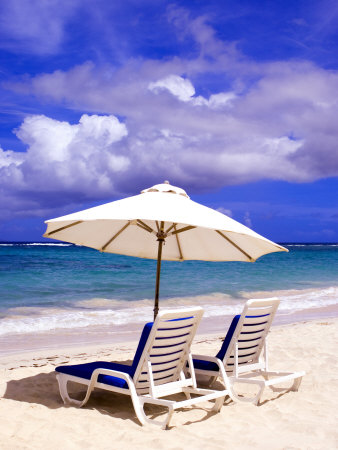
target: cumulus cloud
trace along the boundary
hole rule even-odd
[[[16,83],[6,84],[8,89],[33,96],[39,99],[83,111],[95,111],[101,115],[83,115],[78,124],[63,123],[41,115],[27,117],[17,131],[17,136],[27,145],[27,152],[20,154],[2,150],[0,154],[0,180],[5,198],[42,199],[45,192],[64,201],[80,202],[86,199],[101,199],[138,192],[142,188],[166,179],[194,193],[228,185],[268,179],[302,182],[338,175],[338,154],[336,148],[338,138],[336,93],[338,89],[338,73],[320,68],[313,63],[302,61],[256,63],[239,54],[235,46],[219,41],[211,28],[202,17],[192,20],[171,8],[170,19],[183,35],[189,33],[201,48],[197,58],[185,59],[181,57],[163,60],[128,59],[120,68],[108,64],[100,66],[88,62],[65,71],[59,70]],[[210,72],[219,79],[226,80],[224,90],[207,84]],[[123,124],[117,117],[123,117]]]
[[[191,72],[190,78],[172,74],[175,69],[181,71],[183,62],[174,61],[166,67],[156,62],[130,63],[130,67],[115,71],[100,70],[91,63],[77,67],[68,72],[59,71],[35,77],[30,83],[12,86],[41,97],[67,103],[77,108],[101,111],[101,116],[84,115],[76,126],[41,116],[29,116],[17,130],[17,135],[27,146],[27,153],[19,156],[2,151],[1,164],[6,166],[0,173],[2,184],[12,191],[47,192],[67,192],[74,201],[86,198],[100,199],[133,193],[148,185],[167,179],[193,192],[264,179],[284,180],[294,182],[310,181],[324,177],[338,175],[338,161],[336,147],[338,132],[334,119],[338,113],[338,105],[333,94],[338,89],[338,75],[305,63],[269,64],[261,67],[261,78],[255,83],[250,82],[245,89],[213,93],[209,97],[197,96],[193,81],[196,72]],[[107,114],[111,110],[125,118],[125,123],[120,123],[116,117]],[[20,158],[11,165],[12,158]],[[163,71],[170,73],[163,77]],[[139,64],[137,72],[134,64]]]
[[[237,96],[234,92],[224,92],[220,93],[211,95],[208,101],[208,104],[210,108],[215,109],[221,109],[225,107],[230,107]]]
[[[17,165],[21,164],[24,160],[26,156],[22,153],[14,152],[10,150],[6,151],[4,151],[0,146],[0,169],[2,168],[6,168],[12,165]]]
[[[40,209],[55,201],[56,196],[71,201],[79,192],[82,198],[95,198],[108,195],[115,190],[114,185],[114,175],[122,173],[129,169],[130,161],[128,155],[124,154],[122,142],[128,133],[126,126],[113,116],[83,115],[78,124],[71,124],[67,122],[61,122],[42,115],[27,117],[16,132],[17,136],[29,147],[26,153],[17,153],[0,149],[0,178],[2,189],[11,194],[15,192],[21,200],[26,197],[31,209]],[[15,202],[12,206],[7,204],[7,208],[11,209],[16,207]],[[119,147],[115,148],[118,142]]]
[[[148,87],[150,91],[156,92],[160,92],[161,90],[165,90],[169,91],[172,95],[176,96],[180,100],[186,102],[191,100],[195,93],[195,89],[190,80],[181,77],[176,75],[170,75],[155,82],[151,82]]]
[[[202,96],[195,96],[195,88],[190,80],[173,74],[154,82],[149,83],[148,88],[151,91],[155,93],[161,93],[161,91],[167,91],[179,100],[185,102],[190,102],[196,106],[207,106],[212,109],[221,109],[225,107],[230,107],[237,95],[233,92],[223,92],[211,95],[208,99]]]

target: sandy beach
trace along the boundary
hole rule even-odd
[[[269,341],[271,370],[305,370],[306,374],[298,392],[277,393],[266,388],[259,408],[249,404],[226,401],[220,413],[214,415],[205,410],[203,404],[175,412],[169,430],[162,430],[153,426],[140,426],[128,397],[96,390],[85,408],[65,407],[60,397],[54,371],[54,366],[66,363],[78,363],[98,360],[127,361],[133,358],[137,340],[131,342],[80,346],[19,353],[2,356],[0,360],[0,449],[87,449],[121,449],[138,448],[179,449],[183,448],[210,449],[232,448],[287,449],[337,449],[338,441],[336,402],[338,388],[336,346],[338,335],[338,318],[323,319],[272,326]],[[221,334],[209,334],[197,334],[193,346],[193,352],[214,355],[218,350],[221,340]]]

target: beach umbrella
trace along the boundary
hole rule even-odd
[[[138,195],[119,200],[46,221],[47,227],[44,237],[51,238],[93,248],[99,251],[152,259],[157,259],[154,318],[158,313],[161,264],[162,260],[180,261],[187,260],[221,261],[240,261],[253,262],[262,255],[287,249],[259,235],[252,230],[220,212],[192,201],[183,189],[173,186],[166,182],[144,190]]]

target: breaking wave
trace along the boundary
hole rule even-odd
[[[0,335],[25,334],[72,329],[82,329],[88,327],[94,327],[115,326],[139,323],[143,323],[150,320],[153,314],[153,300],[147,299],[137,301],[125,302],[113,299],[95,298],[76,302],[73,308],[64,309],[60,308],[21,307],[8,309],[0,324]],[[244,302],[250,298],[263,298],[278,297],[281,302],[279,307],[278,314],[284,315],[308,309],[322,308],[338,304],[338,287],[329,287],[324,289],[311,289],[295,290],[240,292],[236,298],[226,294],[218,293],[180,298],[178,297],[160,301],[161,308],[175,308],[193,306],[201,306],[205,309],[204,317],[232,316],[241,312]]]

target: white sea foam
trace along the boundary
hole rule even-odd
[[[282,244],[286,247],[337,247],[338,245],[337,243],[325,244],[320,243],[316,244],[314,243],[312,244]]]
[[[7,316],[0,321],[0,335],[21,334],[76,329],[88,327],[127,325],[133,323],[144,323],[152,318],[153,299],[145,299],[140,301],[124,302],[112,299],[96,299],[79,301],[74,309],[54,309],[32,307],[28,308],[13,308],[9,310]],[[279,314],[288,314],[306,309],[322,308],[338,304],[338,287],[331,287],[323,289],[314,289],[250,292],[242,292],[239,299],[222,293],[215,293],[208,295],[161,300],[161,308],[174,308],[194,305],[203,307],[205,311],[204,317],[225,316],[231,316],[241,312],[244,302],[249,298],[265,298],[277,296],[281,301],[279,309]]]
[[[44,332],[62,329],[67,329],[82,328],[91,326],[114,325],[128,324],[131,320],[134,323],[140,322],[145,323],[152,315],[152,309],[150,308],[142,308],[138,311],[126,309],[118,311],[109,310],[79,311],[59,311],[53,314],[43,313],[39,315],[24,317],[21,315],[17,317],[13,316],[1,320],[0,325],[0,335],[17,334]]]
[[[246,292],[242,294],[246,298],[255,298],[278,297],[281,302],[279,307],[279,311],[284,312],[292,312],[307,309],[321,308],[333,305],[338,304],[338,287],[329,287],[321,289],[319,288],[313,289],[291,290],[286,290],[263,292]]]

